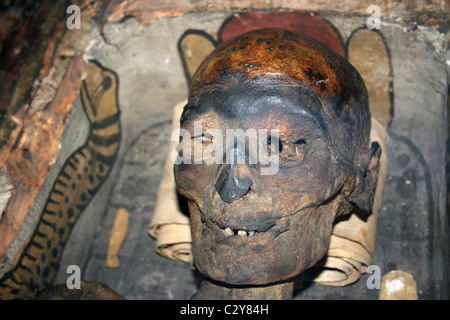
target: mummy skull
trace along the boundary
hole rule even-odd
[[[188,103],[184,108],[180,123],[181,128],[191,134],[179,144],[192,144],[189,150],[183,149],[184,157],[193,160],[176,163],[174,170],[178,191],[187,199],[190,212],[194,261],[199,271],[209,279],[230,285],[265,285],[290,279],[312,266],[326,254],[334,220],[337,216],[349,213],[355,205],[364,210],[370,210],[376,183],[381,149],[377,143],[369,144],[370,122],[367,94],[363,81],[358,73],[344,58],[313,39],[281,29],[262,29],[249,32],[223,43],[206,58],[192,78]],[[235,132],[245,133],[242,141]]]

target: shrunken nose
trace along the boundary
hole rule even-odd
[[[222,170],[217,181],[216,180],[215,188],[218,193],[224,202],[230,203],[241,198],[250,191],[252,185],[252,181],[250,177],[250,173],[249,168],[247,164],[227,164]]]

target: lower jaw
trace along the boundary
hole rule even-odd
[[[282,244],[289,240],[291,236],[289,232],[283,233],[275,238],[268,231],[266,235],[260,235],[260,243],[253,242],[243,245],[218,244],[214,242],[206,241],[198,246],[200,252],[194,252],[197,267],[201,273],[212,280],[222,282],[230,285],[241,286],[265,285],[282,281],[289,279],[297,275],[301,271],[302,267],[296,263],[292,263],[294,253],[289,250],[280,250]]]
[[[206,233],[198,232],[193,238],[193,248],[196,265],[200,272],[210,279],[237,286],[248,285],[265,285],[291,279],[312,266],[323,257],[328,247],[329,232],[331,235],[332,220],[324,222],[329,230],[316,232],[301,232],[301,230],[313,230],[316,221],[308,214],[303,213],[299,215],[294,215],[281,219],[288,219],[289,223],[284,222],[274,226],[271,230],[249,237],[242,238],[238,236],[231,237],[227,242],[216,241],[216,232],[199,223],[197,227]]]

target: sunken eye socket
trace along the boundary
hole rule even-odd
[[[191,157],[194,162],[205,160],[212,156],[212,158],[215,154],[214,150],[207,155],[206,156],[205,153],[210,145],[210,144],[214,143],[214,136],[206,132],[201,134],[200,134],[191,138],[190,149],[191,147]]]
[[[212,142],[213,138],[213,136],[211,134],[207,133],[202,133],[202,134],[195,136],[191,139],[196,140],[205,143]]]
[[[302,139],[299,139],[290,146],[288,157],[293,157],[297,159],[298,160],[303,160],[307,154],[307,144],[306,140]]]
[[[279,138],[276,136],[269,135],[267,139],[267,152],[268,154],[272,154],[276,152],[281,153],[283,148],[282,144]]]

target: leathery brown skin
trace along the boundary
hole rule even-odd
[[[378,169],[380,149],[376,143],[369,147],[370,115],[367,103],[367,94],[362,80],[354,68],[338,55],[312,39],[282,29],[263,29],[244,34],[221,45],[206,58],[193,77],[189,100],[181,118],[181,128],[188,130],[194,139],[201,139],[201,150],[193,149],[193,155],[204,152],[219,137],[209,135],[207,129],[217,129],[226,137],[226,129],[267,130],[270,137],[264,146],[269,154],[274,152],[278,155],[275,174],[260,174],[267,163],[248,161],[257,157],[247,145],[233,144],[230,150],[223,149],[223,154],[245,155],[245,163],[230,162],[193,164],[181,163],[174,166],[178,191],[187,198],[190,212],[195,265],[210,281],[200,289],[194,298],[249,298],[268,297],[286,299],[292,292],[291,279],[320,260],[327,251],[333,223],[337,215],[348,213],[355,204],[366,210],[371,207]],[[201,120],[203,133],[196,137],[194,127]],[[273,129],[277,129],[280,135],[270,135]]]

